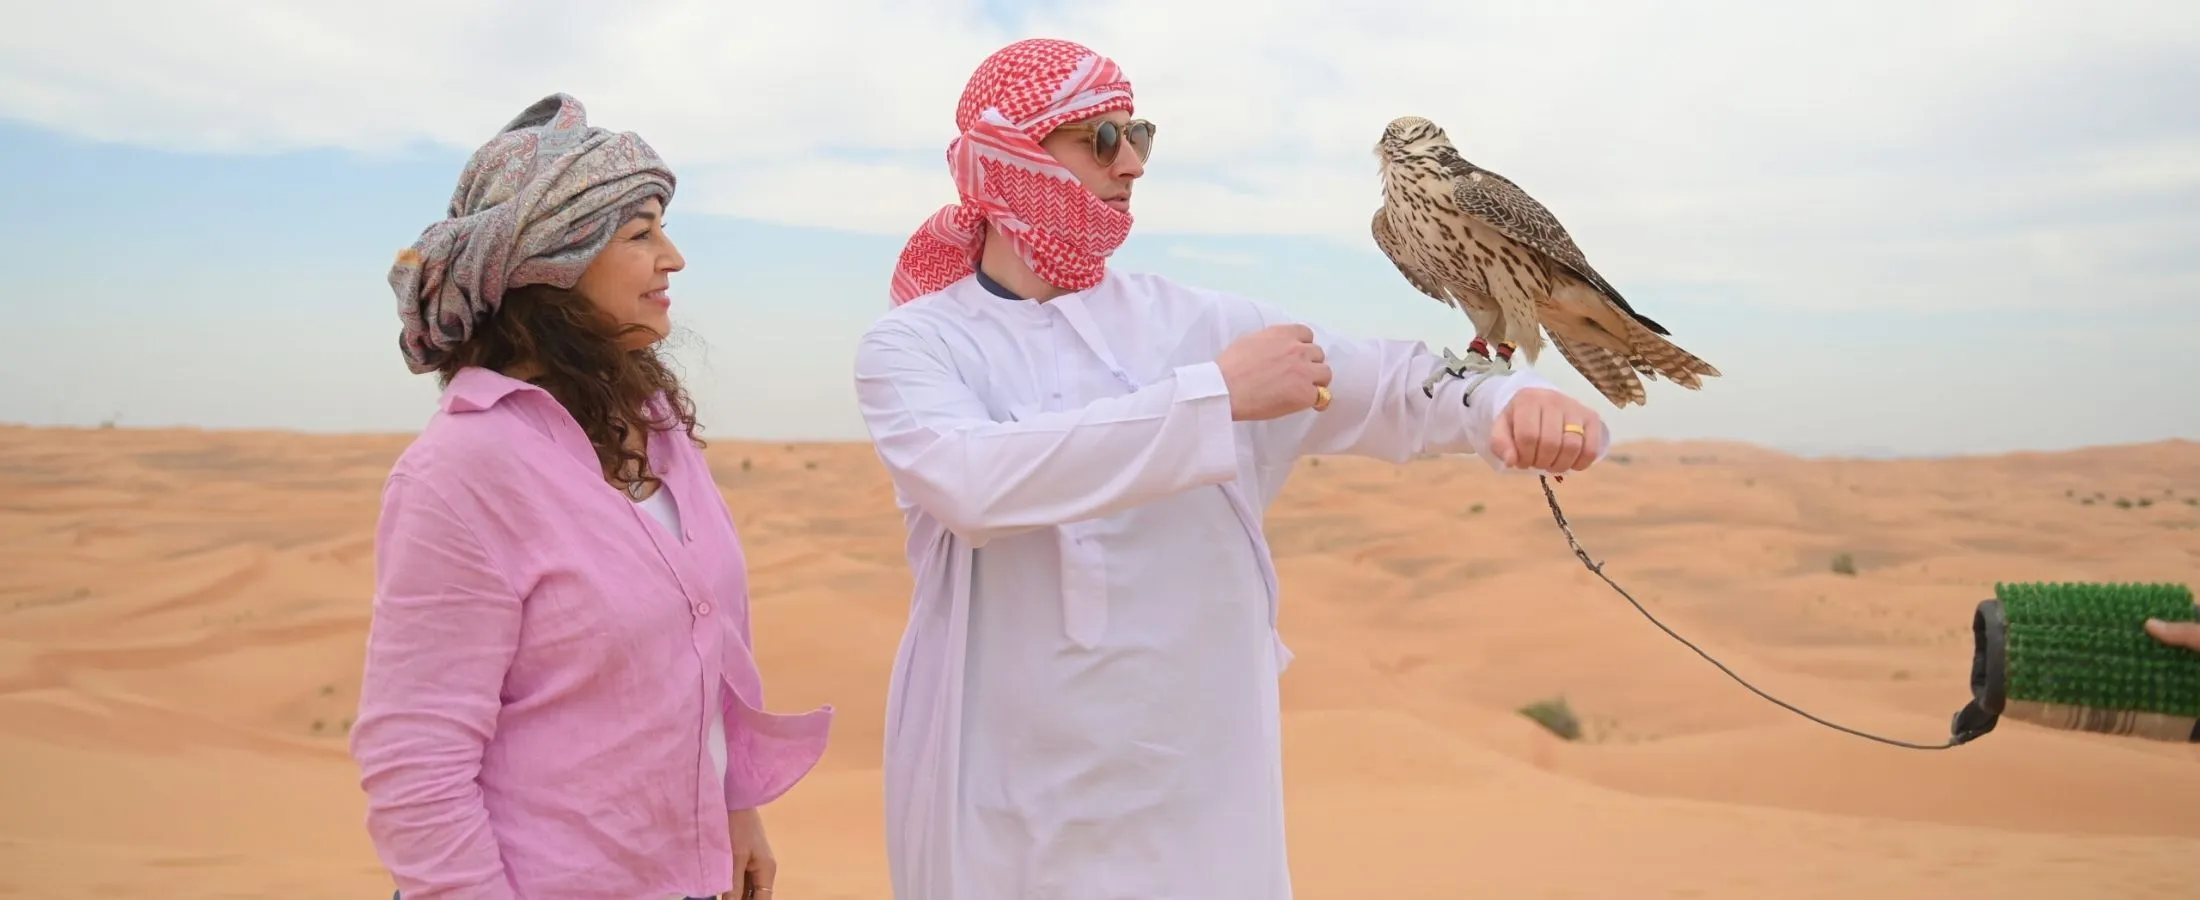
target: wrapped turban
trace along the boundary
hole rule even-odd
[[[416,374],[434,371],[496,311],[507,289],[535,283],[570,289],[617,230],[651,197],[669,205],[676,181],[666,164],[641,137],[589,125],[581,102],[559,92],[530,105],[473,155],[461,173],[445,219],[429,226],[408,249],[401,251],[387,278],[396,295],[402,327],[400,345],[409,369]]]
[[[932,215],[908,241],[893,275],[890,295],[894,306],[941,289],[971,274],[982,249],[988,220],[998,227],[1018,256],[1049,284],[1073,291],[1093,287],[1104,277],[1107,257],[1127,238],[1133,218],[1105,204],[1038,144],[1055,126],[1117,110],[1132,110],[1131,86],[1115,62],[1071,41],[1032,38],[1007,46],[983,61],[965,87],[955,116],[959,135],[950,144],[946,155],[960,200]]]

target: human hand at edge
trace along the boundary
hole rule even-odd
[[[759,809],[734,810],[728,814],[729,840],[736,882],[733,890],[720,895],[721,900],[773,900],[772,890],[776,876],[776,860],[767,839]]]
[[[2145,624],[2146,632],[2158,641],[2166,645],[2185,648],[2200,653],[2200,622],[2172,622],[2150,619]]]

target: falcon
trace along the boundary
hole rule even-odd
[[[1423,385],[1426,393],[1443,377],[1509,367],[1516,348],[1532,363],[1542,349],[1545,330],[1563,358],[1616,407],[1647,403],[1642,379],[1662,376],[1694,391],[1719,370],[1668,340],[1669,330],[1638,312],[1592,267],[1553,214],[1509,179],[1463,159],[1443,130],[1426,118],[1407,115],[1389,123],[1376,145],[1385,201],[1372,218],[1373,239],[1408,282],[1420,292],[1464,312],[1477,332],[1469,350],[1482,359],[1463,359],[1445,351],[1446,364]]]

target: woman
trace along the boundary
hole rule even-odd
[[[376,536],[376,592],[352,747],[367,797],[367,831],[405,899],[769,897],[775,867],[757,810],[804,776],[823,752],[831,707],[793,716],[765,714],[750,639],[744,560],[733,524],[700,453],[689,397],[653,348],[670,331],[668,280],[685,262],[662,228],[675,177],[639,136],[588,126],[582,104],[559,93],[530,106],[469,160],[445,219],[428,228],[391,270],[408,368],[443,382],[440,408],[389,474]]]

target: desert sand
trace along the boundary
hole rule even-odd
[[[1621,897],[2200,897],[2200,748],[2050,730],[2010,721],[1972,745],[1933,753],[1887,747],[1818,726],[1758,698],[1654,626],[1573,559],[1532,477],[1498,477],[1474,459],[1436,458],[1395,466],[1366,459],[1305,460],[1270,520],[1285,592],[1283,626],[1298,659],[1284,681],[1291,842],[1300,898]],[[0,897],[388,897],[389,884],[361,830],[362,802],[345,744],[369,613],[373,524],[382,477],[408,436],[9,428],[0,440]],[[1906,740],[1937,742],[1968,695],[1970,612],[1998,580],[2200,580],[2200,443],[1922,461],[1812,461],[1741,445],[1636,443],[1557,488],[1579,538],[1655,615],[1761,687],[1822,717]],[[878,771],[882,698],[909,591],[889,485],[867,446],[714,442],[709,458],[747,542],[769,706],[790,711],[829,701],[842,709],[829,758],[766,816],[782,868],[777,900],[885,897]],[[1586,723],[1579,740],[1563,740],[1516,710],[1559,697]]]

